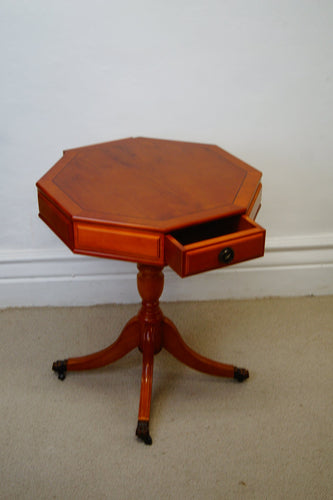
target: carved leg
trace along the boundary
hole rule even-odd
[[[232,365],[220,363],[204,357],[194,351],[185,343],[174,324],[169,319],[165,318],[163,320],[163,344],[166,350],[170,353],[177,359],[188,366],[196,370],[212,375],[237,379],[238,381],[242,381],[249,377],[248,371],[244,369],[240,369]]]
[[[136,435],[148,445],[152,445],[152,441],[149,431],[149,423],[152,391],[153,371],[153,366],[154,354],[156,354],[162,349],[162,324],[163,314],[159,307],[159,298],[163,290],[164,276],[161,267],[148,266],[138,264],[139,270],[137,280],[138,290],[142,299],[142,306],[138,316],[140,323],[140,339],[139,348],[143,354],[143,358],[140,399],[138,419],[138,423],[136,431]]]
[[[64,381],[67,371],[77,371],[89,369],[94,369],[106,366],[116,361],[124,356],[139,345],[140,329],[137,317],[134,317],[127,323],[116,341],[110,346],[98,352],[85,356],[75,358],[71,358],[67,360],[59,360],[53,363],[52,370],[58,373],[58,378]]]
[[[141,387],[139,408],[138,423],[136,431],[136,435],[143,440],[145,444],[150,445],[152,444],[152,439],[149,433],[149,424],[151,401],[153,374],[154,346],[153,338],[150,331],[147,331],[143,343],[143,358],[141,382]]]

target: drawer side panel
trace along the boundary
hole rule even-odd
[[[184,256],[181,248],[178,242],[171,235],[167,235],[165,239],[165,259],[167,264],[176,272],[182,276],[181,270],[183,269]]]

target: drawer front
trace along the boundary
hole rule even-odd
[[[235,264],[262,256],[264,254],[265,236],[265,230],[245,216],[241,216],[237,228],[233,228],[233,232],[200,241],[190,242],[185,245],[186,237],[173,234],[167,235],[165,241],[165,254],[167,264],[173,269],[182,277],[183,277]],[[231,227],[226,220],[225,227]],[[223,225],[220,230],[223,232]]]
[[[75,237],[75,251],[79,253],[85,253],[102,257],[106,257],[145,263],[159,264],[163,261],[162,240],[160,234],[146,233],[134,230],[110,227],[104,225],[76,222],[74,231]]]
[[[186,276],[238,263],[258,257],[263,255],[264,251],[264,237],[262,233],[234,240],[226,241],[222,243],[190,251],[185,253],[184,258],[184,270]]]

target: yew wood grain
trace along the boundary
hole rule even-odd
[[[119,141],[115,141],[71,150],[65,153],[62,159],[37,182],[38,190],[48,194],[51,199],[58,200],[59,204],[77,220],[85,220],[96,221],[165,232],[190,224],[207,221],[215,217],[227,216],[240,210],[246,211],[260,182],[261,173],[218,147],[204,144],[143,138],[130,138]]]

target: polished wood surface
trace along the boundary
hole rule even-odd
[[[116,361],[136,347],[142,352],[142,369],[138,419],[136,435],[147,444],[152,444],[149,427],[152,392],[154,357],[163,347],[181,362],[192,368],[211,375],[233,378],[241,382],[250,376],[247,370],[208,359],[193,351],[183,340],[175,325],[163,315],[158,302],[164,287],[163,267],[168,265],[182,277],[224,267],[261,256],[264,252],[265,232],[254,220],[261,204],[262,185],[260,172],[216,146],[212,145],[141,138],[129,138],[65,151],[62,158],[37,182],[40,217],[74,253],[132,261],[138,264],[137,284],[142,303],[139,313],[127,323],[114,343],[98,352],[84,356],[56,361],[52,367],[62,381],[70,371],[100,368]]]
[[[74,237],[76,242],[76,246],[80,249],[81,253],[85,253],[92,255],[103,256],[117,258],[119,257],[125,259],[153,263],[157,265],[164,262],[163,247],[163,236],[157,233],[139,231],[135,229],[122,228],[100,224],[91,224],[84,222],[80,222],[74,225]]]
[[[181,277],[220,267],[226,264],[218,260],[219,251],[212,253],[212,241],[204,227],[217,220],[219,233],[214,234],[214,239],[225,236],[232,220],[243,215],[255,218],[261,204],[261,173],[257,170],[216,146],[203,144],[142,138],[131,138],[66,151],[61,159],[37,182],[40,218],[75,252],[95,256],[132,261],[155,265],[170,265]],[[228,240],[221,238],[220,243],[232,244],[236,238],[237,255],[228,265],[261,256],[263,252],[264,230],[258,226],[252,226],[251,246],[247,234],[242,244],[240,231]],[[175,231],[198,231],[199,226],[201,235],[200,252],[194,257],[195,248],[180,248],[175,242]]]
[[[71,150],[64,153],[63,158],[38,181],[38,189],[62,210],[76,220],[87,220],[160,231],[164,233],[189,224],[203,222],[215,217],[229,216],[232,212],[247,211],[262,177],[260,172],[216,146],[212,145],[144,138],[130,138]]]

